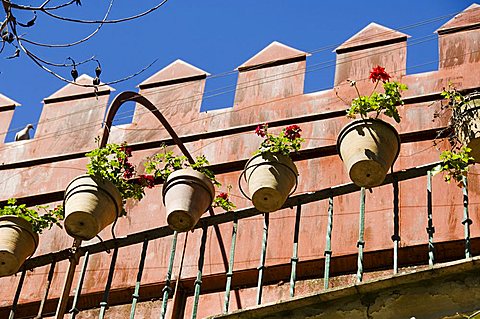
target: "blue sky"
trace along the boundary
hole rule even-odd
[[[446,15],[461,12],[474,1],[453,0],[387,1],[319,1],[309,0],[271,1],[169,0],[163,7],[143,18],[125,23],[105,25],[96,36],[84,44],[67,49],[46,49],[30,48],[44,59],[63,64],[69,56],[78,61],[94,55],[103,64],[102,82],[112,81],[136,72],[152,62],[158,60],[151,68],[135,78],[112,86],[118,91],[135,90],[135,86],[162,68],[179,58],[214,75],[233,70],[273,41],[278,41],[301,50],[315,53],[307,59],[306,93],[332,88],[335,65],[335,55],[332,50],[372,21],[390,28],[399,30],[412,36],[408,41],[407,73],[416,73],[437,69],[438,50],[436,37],[433,32],[451,18]],[[6,141],[12,140],[17,129],[38,121],[41,111],[43,99],[66,84],[43,71],[25,56],[9,60],[4,58],[14,52],[8,47],[0,57],[0,92],[22,104],[16,111],[10,128],[0,128],[1,132],[11,130]],[[39,14],[35,27],[19,31],[34,41],[60,43],[73,41],[83,37],[95,29],[95,25],[78,24],[59,21]],[[231,88],[222,88],[235,85],[237,74],[207,79],[205,96],[220,92],[225,93],[204,100],[203,109],[219,108],[231,106],[234,96]],[[106,0],[82,0],[83,5],[62,11],[65,16],[95,19],[101,18],[108,4]],[[116,0],[110,18],[118,18],[141,12],[159,2],[150,0]],[[118,124],[128,122],[133,107],[126,105]],[[79,67],[79,72],[94,75],[95,63]],[[31,13],[17,15],[18,20],[25,21],[31,19]],[[24,0],[18,3],[39,5],[44,1]],[[70,69],[58,70],[62,75],[69,77]],[[321,63],[321,67],[308,68]]]

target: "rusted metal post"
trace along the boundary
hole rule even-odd
[[[37,315],[34,319],[41,319],[45,303],[48,297],[49,291],[51,286],[52,280],[53,277],[56,264],[57,263],[53,260],[51,265],[49,271],[47,279],[47,284],[46,286],[44,295],[41,301]]]
[[[472,224],[472,220],[469,217],[469,211],[468,207],[469,203],[468,192],[468,184],[467,177],[463,175],[463,217],[462,224],[464,225],[465,245],[465,258],[468,258],[467,259],[472,257],[471,253],[470,232],[470,225]]]
[[[9,319],[14,319],[15,314],[18,303],[18,302],[23,285],[26,273],[26,269],[24,268],[21,275],[17,288],[13,302],[11,310],[9,315]]]
[[[428,236],[428,249],[429,267],[432,268],[434,264],[434,245],[433,236],[435,232],[435,229],[433,225],[432,202],[432,172],[428,170],[427,175],[427,212],[428,226],[426,229]]]
[[[172,288],[170,287],[173,268],[176,250],[177,241],[178,233],[176,230],[173,235],[170,255],[168,268],[166,277],[165,286],[163,289],[162,305],[161,310],[161,314],[160,319],[164,319],[166,314],[169,294],[172,292]]]
[[[90,254],[88,250],[85,253],[83,263],[81,269],[79,278],[76,289],[75,290],[74,298],[72,304],[72,306],[69,312],[71,315],[71,319],[75,319],[77,314],[79,313],[79,309],[77,307],[78,300],[81,294],[81,292],[83,285],[84,280],[89,259]]]
[[[365,243],[364,239],[365,225],[365,188],[362,186],[360,196],[360,202],[359,225],[359,238],[357,244],[358,249],[357,270],[357,283],[362,282],[364,269],[363,268],[363,260]]]
[[[400,239],[399,230],[399,188],[398,179],[395,174],[393,176],[393,228],[394,232],[391,238],[393,242],[393,273],[396,274],[398,273],[398,251]]]
[[[195,319],[197,316],[199,299],[200,297],[200,291],[202,283],[202,278],[204,262],[204,259],[206,244],[208,227],[204,225],[203,230],[201,242],[199,259],[198,260],[198,264],[197,277],[194,284],[194,300],[193,302],[192,317],[190,318]]]
[[[233,222],[233,223],[231,246],[229,264],[228,270],[226,276],[226,285],[224,303],[224,313],[228,313],[230,300],[231,285],[232,281],[233,274],[234,258],[235,254],[236,240],[238,228],[238,219],[235,218]]]
[[[293,250],[291,260],[291,266],[290,289],[290,297],[294,297],[295,291],[295,287],[297,275],[298,251],[298,241],[300,225],[301,209],[301,205],[297,205],[295,224],[293,244]]]
[[[73,245],[71,249],[71,254],[69,259],[70,261],[68,269],[66,275],[65,280],[59,302],[57,308],[55,319],[63,319],[64,315],[66,311],[67,305],[75,271],[79,259],[81,255],[79,248],[81,244],[82,240],[75,239]]]
[[[132,296],[133,297],[132,302],[130,317],[130,319],[134,319],[135,315],[135,313],[136,305],[140,296],[139,295],[140,286],[144,268],[146,256],[148,245],[148,238],[146,238],[143,244],[142,249],[139,266],[139,269],[137,275],[137,280],[136,280],[134,292]]]
[[[269,213],[264,213],[263,233],[262,240],[262,245],[260,259],[260,264],[258,267],[259,272],[258,275],[257,292],[256,301],[256,305],[260,305],[261,303],[263,287],[263,278],[264,272],[266,267],[265,266],[267,247],[268,234],[269,222]]]
[[[324,290],[328,289],[329,285],[330,267],[331,257],[332,253],[331,246],[331,240],[333,224],[333,194],[329,199],[328,218],[326,236],[326,242],[324,254],[325,256],[324,281]]]

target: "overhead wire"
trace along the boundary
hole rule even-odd
[[[65,128],[65,129],[47,134],[39,138],[34,139],[30,141],[36,141],[45,139],[49,138],[53,136],[56,137],[84,130],[88,128],[92,128],[97,127],[100,129],[99,125],[103,123],[103,119],[98,121],[88,123],[84,123],[74,127],[80,129],[72,130],[72,127]],[[194,123],[200,121],[204,121],[210,118],[216,117],[226,113],[235,113],[252,107],[259,106],[264,104],[273,102],[274,101],[265,102],[254,104],[252,104],[242,107],[224,112],[211,115],[207,117],[200,118],[190,121],[189,124]],[[19,144],[7,144],[2,147],[0,145],[0,150],[8,148],[20,146]],[[429,64],[441,61],[437,59],[421,64],[422,65]],[[185,123],[180,123],[182,124],[172,125],[174,128],[185,125]],[[337,103],[337,101],[335,98],[335,102],[329,103],[323,106],[328,106]],[[396,70],[392,72],[397,72],[402,71],[407,69],[405,68]],[[305,72],[311,72],[318,71],[318,68],[313,70],[308,70]],[[466,55],[477,52],[478,51],[473,51],[463,54]],[[140,111],[139,114],[147,113],[148,115],[148,111]],[[180,103],[177,101],[171,101],[171,103],[176,102],[177,107]],[[148,129],[140,129],[136,128],[133,130],[150,130]],[[291,96],[282,99],[287,99],[291,98]],[[367,79],[365,78],[363,79],[359,79],[359,81]],[[448,59],[455,58],[453,57],[449,57]],[[124,129],[118,127],[116,129]],[[413,68],[417,66],[411,67]]]
[[[174,101],[161,102],[164,104],[168,104],[174,102],[178,106],[179,101],[184,99],[188,99],[190,103],[195,101],[208,99],[213,97],[232,92],[232,90],[225,91],[225,90],[215,94],[209,95],[204,94],[211,92],[215,92],[226,88],[230,88],[235,86],[228,86],[226,87],[217,89],[197,94],[192,95],[181,99],[177,99]],[[299,74],[311,72],[330,67],[329,63],[336,61],[334,60],[327,61],[312,65],[307,67],[311,69],[303,68],[300,70],[295,70],[296,73],[292,75],[279,78],[277,73],[274,75],[275,79],[272,80],[275,81],[292,76],[298,75]],[[261,83],[267,83],[263,80],[272,76],[267,76],[262,78],[243,82],[236,85],[235,88],[244,89],[257,84],[249,85],[251,86],[246,85],[242,87],[243,84],[255,83],[261,81]],[[407,47],[428,41],[432,40],[436,36],[430,35],[415,40],[407,45]],[[48,119],[44,122],[57,120],[60,118],[70,116],[77,112],[66,114],[56,118]],[[147,92],[143,95],[150,95],[157,94],[164,91],[161,89],[157,91]],[[367,57],[369,55],[364,55],[364,53],[359,53],[360,57],[355,59],[359,59]],[[435,21],[440,18],[426,20],[424,23]],[[201,98],[192,101],[192,97],[196,96],[200,96]],[[87,111],[91,111],[91,109],[78,111],[78,113],[82,113]],[[143,112],[135,112],[139,115],[149,112]],[[394,30],[387,30],[386,33],[391,32],[397,32]],[[287,74],[293,71],[286,71],[288,72],[283,72],[283,74]],[[178,87],[173,88],[168,88],[171,90],[178,89]],[[8,134],[14,130],[10,130],[6,132],[4,132]],[[339,64],[349,62],[348,61],[336,63]],[[99,104],[100,107],[104,107],[104,104]],[[423,23],[417,23],[414,25],[420,25]],[[164,108],[164,110],[170,108],[168,106]],[[324,67],[319,67],[322,65],[327,65]],[[81,125],[82,129],[84,129],[84,125]],[[123,119],[121,118],[116,118],[116,120]],[[96,127],[99,123],[95,123]],[[373,53],[378,55],[378,52]],[[395,48],[391,50],[398,50]],[[434,61],[428,63],[433,63]],[[440,17],[444,18],[445,16]],[[409,27],[413,27],[413,25]],[[406,28],[410,26],[404,27]],[[205,118],[201,119],[204,120]]]
[[[163,101],[162,104],[168,104],[184,100],[188,100],[189,102],[194,102],[211,98],[224,94],[237,91],[237,89],[245,89],[257,85],[257,82],[261,82],[262,84],[287,78],[319,70],[328,68],[335,65],[340,65],[347,62],[365,58],[369,56],[378,54],[379,52],[376,52],[372,54],[366,54],[363,52],[350,56],[354,58],[347,61],[335,63],[335,60],[330,60],[307,66],[307,67],[291,71],[282,72],[274,75],[265,76],[258,79],[241,82],[236,85],[231,85],[200,93],[195,94],[182,98],[169,101]],[[43,124],[71,116],[79,113],[90,112],[92,108],[89,109],[81,110],[58,116],[53,118],[46,119],[41,123]],[[433,40],[435,37],[431,35],[416,39],[418,41],[407,44],[407,47]],[[165,92],[161,89],[143,93],[142,95],[147,96],[163,93]],[[15,129],[11,129],[5,132],[0,132],[0,134],[8,134],[24,127],[20,127]],[[380,53],[386,53],[390,51],[398,50],[398,48],[383,50]],[[97,106],[104,108],[105,104],[98,104],[93,106],[94,109]],[[144,111],[140,111],[136,113],[139,115],[149,112]],[[283,74],[291,74],[287,76],[279,77],[277,76]],[[179,86],[174,88],[169,88],[169,90],[178,90]],[[192,101],[192,98],[197,96],[201,98]],[[163,107],[163,111],[172,107],[172,106]],[[217,91],[221,91],[214,94],[208,95],[208,93],[217,92]],[[269,81],[263,81],[270,78],[273,79]],[[40,124],[36,122],[32,124]],[[116,120],[123,118],[116,118]],[[121,112],[116,115],[122,114]],[[309,67],[312,70],[308,70]],[[420,42],[423,38],[424,40]]]
[[[374,35],[361,37],[360,37],[349,42],[351,43],[360,42],[381,36],[388,35],[391,33],[396,33],[399,31],[406,30],[414,28],[435,22],[442,20],[446,18],[454,16],[462,12],[462,11],[441,16],[432,18],[401,27],[395,30],[390,30],[388,29],[383,32],[378,33]],[[323,51],[328,50],[342,44],[343,43],[332,44],[312,50],[305,52],[313,55]],[[238,70],[234,70],[216,74],[207,76],[207,78],[214,78],[227,76],[238,72]],[[259,68],[264,66],[275,62],[274,60],[269,62],[265,63],[255,66]],[[178,89],[178,86],[172,88],[166,88],[165,91]],[[0,133],[1,134],[5,134],[12,133],[13,129],[6,132]],[[225,88],[218,88],[211,91],[217,91]],[[470,10],[478,10],[478,8],[474,8]],[[164,91],[164,89],[160,89],[159,91]],[[14,128],[18,130],[22,128]],[[232,87],[231,85],[226,88]],[[254,81],[261,80],[258,79]]]
[[[424,20],[409,25],[403,26],[394,30],[393,29],[378,33],[374,35],[362,37],[350,41],[351,44],[375,38],[381,36],[388,35],[391,33],[398,33],[396,32],[414,28],[425,25],[445,19],[457,15],[463,11],[453,13]],[[304,52],[313,55],[317,53],[331,49],[336,47],[343,43],[337,43]],[[208,74],[207,78],[216,78],[228,76],[236,73],[239,71],[236,69],[234,70],[228,71],[221,73],[209,75]],[[258,68],[264,67],[272,63],[274,63],[277,61],[272,61],[264,63],[255,66]],[[172,90],[176,90],[180,87],[176,86],[173,88],[163,88],[158,91],[162,91],[160,92]],[[0,133],[1,134],[7,134],[12,132],[16,129],[20,129],[24,127],[18,127],[8,131]],[[219,88],[211,91],[221,90],[223,88]],[[480,8],[474,8],[470,10],[477,10]],[[304,56],[302,54],[298,56]],[[183,85],[189,85],[188,83]]]

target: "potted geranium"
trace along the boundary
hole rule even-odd
[[[162,194],[164,204],[166,208],[167,222],[170,228],[179,232],[183,232],[193,229],[202,215],[208,210],[214,200],[215,194],[215,186],[220,187],[221,185],[216,179],[214,173],[206,167],[209,163],[205,156],[198,156],[194,164],[190,164],[185,156],[177,156],[171,151],[164,150],[148,159],[145,163],[145,169],[147,173],[151,173],[156,178],[164,182]],[[216,205],[222,207],[226,210],[230,210],[234,206],[227,197],[216,199]]]
[[[301,144],[304,140],[301,136],[301,128],[297,125],[291,125],[285,128],[277,135],[272,134],[268,132],[268,124],[261,124],[256,129],[255,133],[263,139],[258,150],[255,152],[253,157],[249,159],[240,178],[244,176],[253,205],[261,212],[272,212],[280,209],[296,185],[297,181],[298,171],[290,157],[290,153],[299,151]]]
[[[351,179],[356,185],[369,188],[380,185],[384,180],[386,175],[398,156],[400,148],[400,139],[395,127],[377,118],[382,114],[393,118],[397,123],[401,122],[397,107],[404,104],[401,97],[401,92],[407,89],[406,85],[395,81],[390,81],[391,76],[382,67],[376,66],[370,73],[370,78],[374,84],[372,94],[364,96],[360,95],[355,81],[350,81],[351,86],[355,87],[358,97],[351,102],[351,106],[347,111],[347,116],[354,119],[360,114],[360,118],[343,127],[337,139],[337,149]],[[378,86],[381,81],[384,92],[375,92]]]
[[[91,160],[87,167],[87,173],[77,177],[67,186],[65,193],[65,228],[68,234],[75,238],[86,240],[92,239],[102,230],[120,216],[125,214],[124,205],[127,199],[142,200],[145,187],[154,187],[153,177],[143,175],[135,179],[135,167],[128,161],[132,155],[130,150],[125,143],[121,145],[115,144],[108,144],[104,147],[95,149],[85,155]]]
[[[37,209],[27,208],[25,204],[18,205],[15,198],[7,200],[7,205],[0,209],[0,277],[12,275],[17,272],[26,259],[34,253],[38,245],[39,239],[38,234],[47,229],[49,229],[55,224],[61,227],[59,221],[63,219],[63,210],[61,206],[49,211],[45,206],[37,207]],[[36,210],[45,210],[42,215]]]

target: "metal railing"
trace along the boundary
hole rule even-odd
[[[116,265],[119,249],[137,244],[142,244],[137,276],[131,300],[130,319],[135,318],[136,308],[140,298],[140,289],[149,243],[157,239],[170,237],[172,242],[164,287],[158,292],[162,300],[161,310],[158,314],[158,318],[166,318],[168,301],[178,288],[179,280],[172,280],[172,275],[176,253],[178,233],[166,226],[144,231],[99,243],[77,247],[28,259],[23,266],[15,296],[10,309],[9,319],[15,318],[27,270],[50,265],[48,276],[36,318],[41,318],[51,285],[55,266],[60,261],[70,259],[74,256],[83,258],[74,295],[70,299],[70,318],[75,318],[80,311],[78,304],[82,296],[82,289],[90,256],[109,250],[113,250],[107,279],[99,307],[99,319],[104,318],[109,305],[109,296]],[[334,198],[345,194],[359,193],[360,203],[358,230],[356,280],[361,283],[364,274],[365,218],[365,199],[368,195],[364,189],[350,183],[303,194],[292,195],[282,208],[296,207],[293,240],[293,250],[290,262],[290,278],[284,278],[290,285],[289,293],[291,297],[295,297],[295,286],[297,282],[297,268],[299,261],[298,252],[302,205],[328,200],[327,225],[325,231],[324,270],[323,277],[323,288],[328,290],[331,277],[332,248],[331,244],[334,215]],[[192,314],[182,314],[196,319],[202,290],[202,279],[208,228],[232,222],[231,244],[226,273],[221,275],[225,280],[223,313],[228,313],[230,308],[230,296],[232,292],[232,279],[235,275],[234,268],[237,233],[239,228],[238,221],[256,216],[263,216],[262,242],[259,261],[256,289],[256,305],[262,302],[270,216],[276,213],[262,213],[251,207],[202,218],[194,228],[202,230],[200,243],[197,275],[190,290],[193,294]],[[428,251],[423,262],[433,268],[435,261],[435,252],[432,197],[432,168],[439,163],[430,164],[392,173],[387,176],[383,185],[392,184],[393,194],[393,210],[392,214],[393,232],[391,237],[393,244],[393,275],[399,272],[399,244],[400,240],[399,227],[399,182],[427,176],[426,193],[426,210]],[[469,218],[467,180],[465,176],[463,191],[463,214],[465,258],[472,258],[470,233],[471,219]],[[408,264],[409,260],[403,260],[403,265]]]

